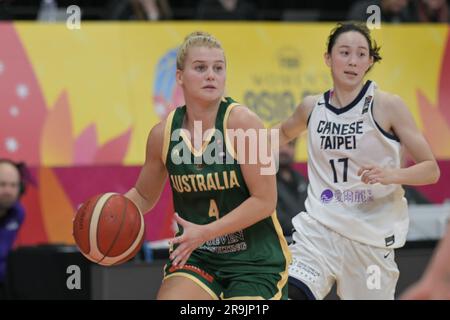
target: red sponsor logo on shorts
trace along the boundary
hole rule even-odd
[[[191,265],[185,265],[182,267],[176,266],[172,266],[169,268],[169,272],[173,273],[171,272],[182,270],[188,270],[193,272],[199,275],[203,278],[210,283],[212,283],[214,279],[213,276],[201,269],[195,266]]]

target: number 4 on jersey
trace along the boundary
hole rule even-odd
[[[211,217],[215,217],[217,221],[219,218],[219,211],[216,203],[214,199],[211,199],[210,201],[210,205],[208,215]]]

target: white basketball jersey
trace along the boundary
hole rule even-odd
[[[329,228],[350,239],[373,246],[395,248],[403,246],[405,241],[409,223],[406,200],[401,185],[364,184],[357,174],[362,165],[377,165],[381,167],[400,168],[400,143],[397,137],[384,131],[374,120],[373,114],[375,82],[367,81],[359,94],[351,104],[343,108],[336,108],[330,105],[331,89],[321,96],[313,109],[308,122],[308,173],[309,179],[308,196],[304,206],[310,215]],[[295,217],[292,224],[300,222]]]

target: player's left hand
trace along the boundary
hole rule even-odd
[[[177,248],[170,254],[170,258],[175,266],[183,267],[193,251],[203,244],[207,240],[205,237],[206,233],[205,226],[192,223],[183,219],[182,219],[176,212],[174,216],[177,223],[183,227],[183,234],[168,241],[172,244],[179,244]]]
[[[386,185],[394,183],[395,169],[382,168],[378,166],[372,165],[367,166],[362,166],[358,172],[358,176],[361,176],[361,180],[363,183],[370,184],[380,183],[381,184]]]

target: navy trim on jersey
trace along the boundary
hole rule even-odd
[[[307,120],[307,126],[308,128],[309,124],[312,114],[313,113],[316,106],[317,105],[322,105],[326,103],[322,102],[324,103],[320,103],[321,99],[322,98],[319,98],[314,105],[313,108],[312,108]]]
[[[384,136],[390,139],[395,141],[400,142],[400,140],[396,134],[392,134],[386,131],[379,125],[374,116],[373,113],[374,100],[373,98],[371,105],[371,112],[372,118],[375,123],[377,127]]]
[[[310,113],[307,120],[307,128],[309,125],[310,119],[312,114],[314,110],[314,106]]]
[[[372,81],[368,80],[367,80],[363,87],[355,99],[348,105],[342,108],[337,108],[333,106],[329,103],[330,94],[330,90],[326,91],[324,95],[326,108],[338,115],[348,111],[358,104],[358,103],[366,93]]]
[[[294,286],[303,291],[310,301],[311,300],[317,300],[312,292],[308,286],[300,280],[290,276],[288,278],[288,283]]]

